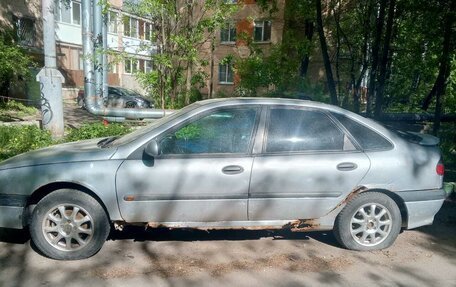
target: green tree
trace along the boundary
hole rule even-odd
[[[133,13],[153,20],[155,25],[153,40],[159,51],[151,56],[155,69],[152,73],[142,73],[138,75],[142,84],[150,89],[153,95],[163,107],[177,108],[189,103],[194,93],[205,84],[205,80],[210,76],[205,73],[203,68],[209,64],[208,58],[201,55],[201,51],[205,45],[210,45],[214,35],[237,10],[238,5],[231,5],[222,0],[210,0],[200,1],[188,0],[184,1],[166,0],[143,0],[128,6]]]
[[[8,97],[10,87],[13,81],[21,77],[26,77],[30,75],[30,68],[33,64],[31,57],[27,54],[15,40],[16,40],[15,34],[13,30],[7,27],[0,27],[0,96],[4,97]]]

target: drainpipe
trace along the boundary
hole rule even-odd
[[[111,120],[115,117],[122,119],[127,118],[131,119],[154,118],[160,118],[172,113],[174,111],[155,109],[140,109],[108,108],[104,107],[103,102],[101,98],[99,92],[97,98],[96,90],[98,86],[100,91],[104,90],[102,87],[103,78],[107,79],[107,69],[105,77],[95,69],[95,63],[103,63],[103,57],[95,56],[93,54],[105,54],[99,53],[94,49],[93,40],[93,34],[90,28],[91,17],[90,13],[91,7],[91,0],[81,0],[82,22],[82,36],[84,60],[83,62],[84,76],[85,104],[87,111],[95,115],[106,117]],[[94,15],[93,24],[95,36],[101,34],[105,36],[108,33],[101,33],[102,27],[102,14],[101,7],[95,8],[93,10],[97,16]],[[104,37],[102,47],[108,47],[103,43],[106,42],[108,37]],[[99,6],[97,0],[93,0],[95,6]],[[105,65],[107,65],[107,60],[105,60]]]
[[[103,56],[104,52],[103,47],[103,43],[106,42],[103,38],[102,30],[103,22],[102,11],[102,7],[99,3],[99,0],[93,0],[93,39],[94,45],[93,49],[94,53],[94,63],[95,83],[95,87],[96,105],[100,107],[103,106],[103,76],[104,72],[103,61]]]
[[[64,83],[64,78],[61,73],[57,70],[56,59],[56,43],[55,41],[54,0],[42,0],[43,30],[44,57],[45,65],[36,76],[36,80],[40,82],[41,91],[41,102],[42,122],[43,128],[50,131],[52,136],[55,138],[61,138],[64,133],[63,106],[62,97],[62,83]]]
[[[108,93],[108,75],[109,71],[108,62],[108,58],[107,54],[108,48],[107,42],[108,44],[108,26],[107,28],[108,20],[108,15],[103,13],[102,17],[103,21],[102,22],[102,37],[103,41],[102,46],[103,47],[102,60],[103,75],[102,80],[102,93],[103,97],[107,97]]]

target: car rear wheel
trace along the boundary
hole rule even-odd
[[[348,249],[362,251],[383,249],[392,245],[400,232],[402,219],[400,211],[396,203],[388,196],[379,192],[365,192],[356,196],[345,206],[336,219],[334,228],[334,232],[337,239],[342,246]]]
[[[35,245],[44,255],[57,260],[76,260],[90,257],[100,250],[110,232],[110,227],[108,218],[103,208],[94,198],[87,194],[77,190],[72,190],[66,189],[53,192],[45,197],[38,203],[33,212],[30,228],[30,232],[32,240]]]

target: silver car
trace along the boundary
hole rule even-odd
[[[43,254],[54,259],[69,260],[90,257],[100,250],[112,227],[141,223],[153,227],[159,226],[213,229],[218,228],[287,228],[295,230],[333,230],[337,239],[343,247],[356,250],[370,250],[386,248],[393,243],[401,230],[432,224],[434,217],[444,202],[443,167],[437,139],[431,136],[394,132],[373,121],[337,107],[309,101],[276,99],[211,99],[193,104],[142,129],[122,137],[91,140],[59,145],[19,155],[0,164],[0,228],[29,228],[33,242]]]

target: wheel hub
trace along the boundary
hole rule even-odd
[[[48,243],[55,248],[64,251],[74,251],[84,247],[91,241],[94,230],[93,220],[89,213],[86,210],[79,206],[70,204],[65,204],[56,206],[48,211],[46,216],[43,221],[42,228],[43,235]]]
[[[374,246],[379,244],[385,240],[390,234],[392,226],[392,220],[391,213],[383,205],[371,203],[361,206],[353,215],[350,224],[350,231],[352,236],[356,242],[364,246]]]
[[[71,234],[73,232],[74,228],[73,224],[69,223],[64,224],[61,228],[61,232],[62,230],[63,235],[67,236]]]

